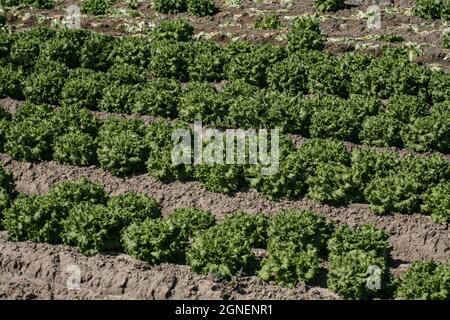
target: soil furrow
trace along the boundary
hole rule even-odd
[[[118,178],[96,167],[83,168],[58,164],[52,161],[46,161],[37,163],[23,162],[13,160],[8,155],[0,154],[0,158],[7,170],[13,173],[16,180],[18,191],[29,194],[45,194],[51,186],[60,181],[86,177],[104,185],[106,190],[112,194],[118,194],[127,191],[133,191],[149,195],[157,199],[161,203],[163,214],[167,214],[176,208],[185,207],[198,207],[212,212],[220,219],[227,213],[239,211],[256,212],[263,212],[271,215],[281,210],[295,208],[313,210],[322,214],[332,221],[352,225],[360,225],[366,223],[371,223],[387,231],[390,235],[393,263],[399,265],[413,261],[430,259],[447,262],[450,254],[450,229],[448,224],[443,225],[434,223],[429,217],[419,214],[406,215],[398,214],[379,216],[371,212],[366,204],[354,204],[347,206],[336,207],[317,203],[306,198],[296,201],[284,201],[276,202],[265,199],[262,195],[252,190],[228,195],[210,192],[201,187],[199,182],[177,182],[165,183],[145,174],[124,178]]]
[[[39,244],[28,242],[8,242],[4,232],[0,232],[0,299],[4,297],[10,299],[253,299],[339,299],[336,295],[323,288],[300,285],[293,289],[283,288],[272,283],[263,282],[256,277],[240,277],[239,281],[219,282],[211,277],[201,276],[192,272],[188,267],[171,264],[165,264],[154,266],[137,261],[126,255],[98,255],[91,257],[82,256],[75,249],[60,245]],[[67,282],[74,274],[74,266],[80,270],[80,289],[68,289]]]

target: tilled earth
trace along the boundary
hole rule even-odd
[[[8,241],[6,233],[0,231],[0,298],[13,299],[339,299],[336,295],[325,289],[325,271],[313,286],[300,285],[293,289],[283,288],[272,283],[266,283],[253,276],[240,277],[228,282],[221,282],[216,279],[195,274],[186,266],[167,264],[154,266],[135,260],[124,254],[103,254],[86,258],[75,249],[67,246]],[[372,223],[388,232],[392,249],[390,267],[393,274],[400,275],[414,261],[431,259],[448,263],[450,252],[450,226],[433,223],[429,217],[419,214],[378,216],[370,212],[365,204],[337,207],[319,204],[307,199],[277,202],[269,201],[253,190],[243,190],[232,195],[217,194],[206,190],[197,182],[180,182],[164,183],[146,175],[141,175],[125,178],[117,178],[96,167],[82,168],[58,164],[52,161],[36,163],[15,161],[5,154],[0,154],[0,158],[6,170],[12,172],[17,182],[17,191],[29,194],[45,194],[51,186],[60,181],[87,177],[104,185],[108,192],[116,194],[131,190],[155,197],[161,204],[164,216],[179,207],[194,206],[213,212],[219,220],[227,213],[238,211],[275,213],[282,209],[297,208],[315,210],[331,221],[353,225]],[[116,15],[107,17],[83,17],[81,26],[93,30],[118,35],[127,35],[144,32],[150,24],[154,24],[163,19],[188,18],[194,26],[197,38],[210,38],[223,43],[238,39],[245,39],[257,42],[281,43],[292,20],[296,16],[314,13],[313,0],[295,1],[290,6],[281,1],[243,1],[241,7],[224,7],[224,2],[216,1],[222,10],[216,16],[199,18],[183,14],[169,16],[157,14],[147,2],[139,6],[140,16],[134,17],[126,13],[124,0],[115,5]],[[447,25],[439,21],[429,21],[413,16],[411,9],[415,2],[407,0],[375,1],[382,9],[382,29],[369,31],[364,13],[373,1],[349,1],[345,9],[322,16],[321,29],[328,36],[327,49],[337,54],[360,47],[377,52],[386,43],[376,39],[379,34],[397,34],[424,53],[418,62],[449,67],[449,50],[442,48],[442,35],[447,29]],[[8,23],[18,30],[41,24],[47,25],[64,20],[66,7],[79,1],[63,0],[52,10],[37,10],[23,9],[8,13]],[[252,27],[258,18],[275,12],[280,15],[284,28],[277,30],[259,30]],[[70,265],[77,265],[82,273],[80,290],[68,290],[67,282],[71,275]],[[12,112],[18,106],[17,102],[1,100],[2,105]]]
[[[125,255],[99,255],[92,257],[83,257],[74,248],[27,242],[9,242],[4,232],[0,238],[0,296],[11,298],[124,298],[233,299],[323,299],[336,298],[325,287],[323,278],[315,287],[300,286],[294,289],[287,289],[271,284],[264,283],[255,277],[245,277],[230,283],[217,282],[210,278],[197,275],[190,271],[188,267],[166,264],[158,266],[151,266],[142,262],[137,262]],[[226,213],[238,211],[274,213],[282,209],[295,208],[310,209],[320,213],[332,221],[352,225],[371,223],[389,232],[392,249],[390,265],[393,274],[401,274],[413,261],[430,259],[446,262],[450,254],[449,235],[449,225],[434,224],[429,217],[418,214],[378,216],[368,210],[367,205],[359,204],[342,207],[322,205],[310,200],[272,202],[253,191],[239,192],[231,196],[207,191],[196,182],[181,183],[177,182],[165,183],[147,175],[142,175],[126,178],[117,178],[95,167],[83,168],[58,164],[52,161],[35,163],[17,161],[4,154],[0,154],[5,169],[14,173],[18,191],[29,194],[45,194],[54,183],[68,179],[87,177],[104,185],[108,193],[116,194],[131,190],[153,196],[161,203],[163,214],[169,214],[174,208],[195,206],[213,212],[220,220]],[[82,272],[82,290],[67,291],[65,282],[69,276],[64,269],[71,264],[79,265]]]

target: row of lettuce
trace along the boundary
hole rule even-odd
[[[187,12],[193,15],[202,17],[215,14],[220,10],[213,0],[152,0],[149,1],[157,12],[165,14],[174,14]],[[102,16],[111,13],[112,6],[118,2],[117,0],[85,0],[81,5],[81,13],[98,16]],[[45,9],[52,9],[55,5],[55,0],[2,0],[0,3],[5,7],[30,6],[34,8]],[[344,0],[315,0],[315,6],[320,12],[335,11],[344,7]],[[136,10],[143,1],[131,0],[126,0],[127,9]],[[234,2],[237,7],[242,0],[238,0]]]
[[[249,160],[250,138],[245,137],[244,159],[238,160],[240,156],[235,154],[234,164],[228,164],[225,143],[238,143],[243,139],[236,136],[229,141],[224,140],[223,131],[217,131],[215,136],[203,136],[203,150],[209,150],[213,161],[204,158],[202,164],[195,160],[196,141],[200,140],[200,134],[182,123],[158,120],[146,125],[140,119],[123,119],[111,116],[102,121],[87,110],[74,107],[62,107],[55,110],[48,106],[25,103],[13,116],[3,110],[0,114],[0,149],[15,159],[33,161],[53,159],[60,163],[81,166],[96,165],[116,176],[123,176],[146,173],[163,181],[198,181],[207,189],[214,192],[232,193],[253,188],[270,199],[298,199],[305,196],[320,202],[335,204],[346,204],[358,202],[369,203],[371,210],[379,214],[386,214],[394,212],[430,214],[436,222],[450,222],[450,163],[446,157],[438,154],[424,155],[407,154],[401,155],[395,152],[371,150],[360,146],[351,151],[343,142],[323,139],[310,139],[296,147],[289,136],[280,135],[278,146],[269,133],[267,144],[257,138],[253,143],[260,152],[265,146],[273,163],[259,157],[253,165]],[[186,134],[172,141],[172,134],[178,129],[186,129]],[[275,170],[268,174],[264,170],[274,165]],[[183,163],[172,161],[178,155]]]
[[[14,195],[14,181],[2,168],[0,174],[1,189],[12,204],[1,202],[2,224],[10,240],[61,243],[76,246],[83,254],[92,255],[102,252],[125,252],[134,257],[152,264],[169,263],[187,264],[197,273],[214,276],[227,280],[240,275],[257,275],[265,281],[273,281],[282,286],[293,287],[301,283],[314,284],[319,274],[323,260],[328,262],[327,285],[329,289],[348,299],[389,298],[394,296],[401,299],[450,299],[450,265],[428,261],[413,263],[402,279],[391,277],[388,262],[390,249],[388,234],[370,224],[352,228],[346,225],[337,226],[328,222],[321,216],[310,211],[292,210],[279,212],[270,218],[262,214],[249,214],[242,212],[227,215],[219,224],[211,213],[195,208],[178,208],[165,217],[161,217],[160,205],[151,197],[130,192],[112,196],[106,194],[102,186],[85,179],[61,182],[52,187],[46,195],[36,196]],[[266,249],[264,258],[254,254],[255,249]]]
[[[445,21],[450,20],[450,0],[417,0],[417,3],[413,11],[416,16],[427,19],[440,19]]]
[[[156,11],[162,13],[175,13],[188,12],[193,15],[198,16],[203,16],[212,15],[218,12],[218,8],[215,4],[213,0],[150,0],[151,4]],[[85,0],[80,5],[81,13],[97,16],[103,16],[113,13],[113,5],[117,3],[117,0]],[[2,0],[0,3],[4,8],[12,8],[20,6],[28,6],[39,9],[54,9],[56,2],[55,0]],[[132,10],[137,10],[139,6],[143,1],[130,0],[126,1],[127,9]]]
[[[323,51],[324,39],[311,19],[298,20],[289,34],[287,47],[236,42],[223,47],[212,41],[191,41],[192,27],[184,20],[165,22],[147,36],[116,38],[83,30],[54,30],[42,28],[31,29],[25,32],[0,34],[0,95],[37,103],[48,103],[110,112],[131,113],[169,118],[179,118],[184,121],[200,120],[211,125],[236,128],[279,127],[288,132],[315,138],[329,138],[382,147],[400,147],[419,152],[435,151],[450,153],[450,75],[442,71],[432,71],[409,61],[407,49],[386,49],[380,58],[357,52],[345,54],[339,58]],[[223,90],[217,90],[210,81],[228,80]],[[187,86],[179,81],[191,81]]]

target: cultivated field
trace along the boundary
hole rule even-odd
[[[118,1],[0,0],[0,299],[450,299],[450,1],[423,0],[347,0],[259,0],[140,0]],[[230,132],[245,133],[244,141],[233,135],[229,145]]]

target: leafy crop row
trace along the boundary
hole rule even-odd
[[[335,11],[343,7],[344,5],[344,0],[315,0],[315,6],[319,11],[326,12],[331,11]]]
[[[328,288],[348,299],[362,299],[392,296],[396,292],[397,297],[411,299],[448,299],[448,266],[433,262],[419,262],[414,264],[401,279],[393,279],[386,264],[390,249],[387,233],[370,225],[364,225],[354,228],[344,225],[337,227],[311,211],[292,210],[280,212],[269,218],[264,215],[240,212],[228,215],[218,225],[211,213],[195,208],[178,208],[164,218],[160,218],[160,207],[154,199],[145,195],[129,192],[111,196],[106,194],[102,186],[84,179],[61,182],[52,187],[46,195],[30,196],[20,195],[4,212],[3,225],[12,241],[30,240],[37,242],[62,243],[76,246],[85,256],[107,251],[123,251],[135,258],[154,264],[169,262],[189,265],[196,273],[213,275],[221,279],[228,279],[241,274],[256,274],[265,281],[273,281],[282,286],[294,287],[300,283],[311,283],[318,275],[321,261],[329,259],[327,280]],[[255,247],[267,252],[263,258],[254,255]]]
[[[81,107],[110,112],[133,113],[171,118],[178,117],[185,121],[201,120],[210,124],[228,127],[280,127],[289,133],[297,133],[314,138],[331,138],[376,146],[405,148],[420,152],[435,151],[450,153],[450,134],[448,110],[448,87],[450,76],[442,71],[432,71],[409,62],[407,50],[389,49],[379,58],[357,53],[344,54],[340,59],[321,51],[323,41],[317,22],[307,18],[296,21],[288,36],[289,40],[287,48],[238,42],[222,47],[212,41],[191,41],[192,27],[184,20],[163,23],[145,37],[115,38],[82,30],[55,30],[39,28],[20,33],[1,33],[0,62],[0,94],[18,99],[25,98],[34,103],[47,103]],[[203,82],[231,79],[221,92]],[[194,81],[182,90],[179,81]],[[387,105],[380,103],[380,99],[388,99]]]
[[[0,229],[2,225],[1,221],[5,210],[7,210],[11,205],[16,195],[15,192],[15,184],[12,175],[4,170],[3,166],[0,166]]]
[[[167,14],[170,13],[178,13],[186,11],[194,15],[199,16],[203,16],[212,15],[216,13],[218,9],[212,0],[153,0],[153,6],[156,11]]]
[[[2,0],[0,4],[4,7],[13,7],[21,5],[22,6],[30,6],[34,8],[43,9],[52,9],[55,5],[55,4],[54,0]]]
[[[175,143],[171,138],[173,130],[185,127],[180,123],[159,120],[147,126],[142,121],[133,119],[125,120],[112,117],[100,123],[90,112],[72,107],[63,107],[55,111],[44,105],[25,104],[10,120],[3,119],[4,126],[2,139],[5,151],[16,159],[35,160],[54,159],[61,163],[83,166],[96,164],[115,175],[122,176],[145,172],[161,180],[198,180],[208,189],[215,192],[233,193],[245,187],[253,188],[271,199],[296,199],[305,195],[320,202],[342,204],[361,202],[369,203],[371,210],[379,214],[385,214],[393,212],[412,213],[421,211],[432,216],[435,221],[443,222],[450,221],[448,182],[450,177],[450,164],[446,158],[436,154],[429,156],[399,155],[394,152],[383,152],[357,148],[350,152],[342,142],[332,140],[310,139],[296,149],[288,138],[281,136],[279,167],[273,175],[262,175],[262,164],[182,164],[172,164],[172,151]],[[193,163],[193,151],[187,154],[188,163]]]
[[[414,14],[422,18],[429,19],[435,19],[450,20],[450,2],[447,0],[418,0],[416,5],[414,9]]]

